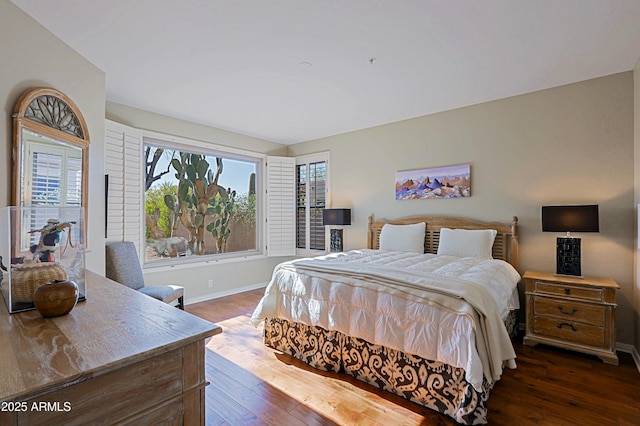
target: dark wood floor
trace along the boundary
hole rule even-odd
[[[223,326],[223,334],[213,337],[206,345],[206,377],[211,382],[206,391],[207,425],[386,425],[455,425],[454,420],[344,375],[318,371],[295,359],[266,347],[262,344],[261,331],[250,324],[249,318],[264,290],[258,290],[187,306],[187,311]],[[620,366],[605,365],[595,357],[543,346],[527,347],[516,341],[518,369],[506,371],[491,393],[488,420],[491,425],[640,425],[640,374],[629,354],[619,352]]]

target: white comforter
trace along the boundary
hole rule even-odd
[[[515,354],[501,319],[512,308],[517,307],[517,298],[513,298],[520,276],[508,263],[498,260],[485,260],[428,254],[418,255],[409,253],[371,250],[355,250],[349,252],[309,259],[296,260],[282,263],[275,268],[272,279],[252,316],[252,323],[257,326],[265,317],[276,317],[337,331],[427,359],[439,361],[465,370],[466,380],[479,391],[484,377],[491,381],[499,379],[503,364],[515,368]]]

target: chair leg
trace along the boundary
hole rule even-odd
[[[178,303],[177,307],[182,310],[184,310],[184,302],[183,297],[179,297],[178,299]]]

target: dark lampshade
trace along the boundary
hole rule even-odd
[[[570,205],[568,206],[542,206],[542,231],[547,232],[599,232],[599,224],[598,205]]]
[[[323,209],[323,225],[351,225],[351,209]]]

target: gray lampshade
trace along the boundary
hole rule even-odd
[[[323,209],[323,225],[351,225],[351,209]]]
[[[542,206],[542,231],[547,232],[599,232],[599,224],[598,205],[570,205],[566,206]]]

